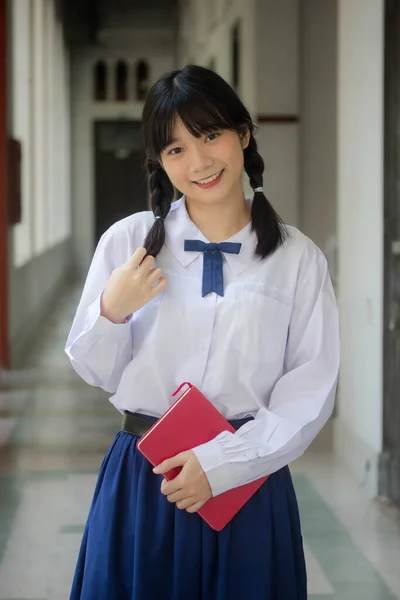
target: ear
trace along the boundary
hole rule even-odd
[[[241,136],[241,142],[243,150],[247,148],[249,144],[251,135],[249,129],[247,129],[245,133],[242,135]]]

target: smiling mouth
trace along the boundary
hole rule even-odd
[[[210,183],[215,180],[222,174],[223,170],[223,168],[221,171],[216,174],[209,177],[205,179],[195,181],[194,183],[202,185]]]

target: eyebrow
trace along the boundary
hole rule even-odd
[[[172,138],[172,139],[168,141],[164,148],[164,150],[170,146],[176,143],[178,143],[182,141],[180,138]],[[218,129],[219,128],[214,128],[216,129],[211,129],[210,128],[209,133],[211,133]],[[207,131],[203,132],[206,133],[206,132]]]
[[[167,147],[173,144],[177,143],[181,141],[180,138],[173,138],[169,141],[168,142],[166,146]]]

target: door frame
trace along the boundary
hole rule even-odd
[[[384,54],[384,264],[383,377],[383,450],[379,460],[379,496],[395,503],[400,509],[400,434],[400,406],[396,398],[396,388],[398,381],[400,364],[395,364],[400,356],[400,347],[397,352],[397,336],[400,342],[400,285],[395,286],[400,268],[400,142],[399,138],[400,114],[400,0],[385,0],[384,41],[385,46]]]

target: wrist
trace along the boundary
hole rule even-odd
[[[100,304],[100,312],[101,316],[105,317],[106,319],[115,324],[123,324],[126,322],[127,316],[123,317],[108,307],[106,303],[104,301],[104,296],[102,296]]]

